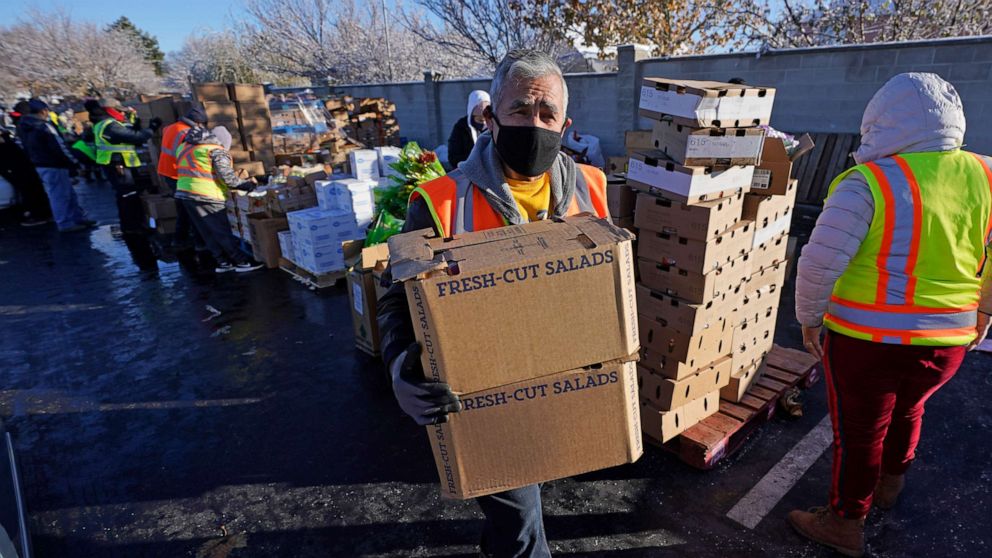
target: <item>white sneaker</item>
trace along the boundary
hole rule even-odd
[[[249,263],[245,263],[237,264],[234,269],[237,273],[249,272],[253,271],[258,270],[264,267],[264,264],[255,262],[251,262]]]
[[[235,266],[229,263],[224,262],[218,265],[215,269],[215,273],[224,273],[236,270],[235,269]]]

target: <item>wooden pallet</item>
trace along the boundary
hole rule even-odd
[[[811,151],[799,159],[793,169],[793,176],[799,180],[798,203],[818,205],[822,204],[831,181],[843,171],[853,166],[854,162],[850,156],[860,145],[860,134],[817,133],[811,135],[815,145]]]
[[[279,267],[301,282],[310,287],[318,289],[335,286],[337,282],[345,277],[347,271],[343,270],[322,274],[315,274],[297,265],[293,262],[283,257],[279,258]]]
[[[664,444],[663,448],[678,455],[682,461],[698,469],[709,470],[723,459],[737,452],[751,435],[775,415],[779,400],[788,389],[797,386],[804,389],[815,383],[822,376],[822,367],[816,359],[804,352],[775,345],[764,361],[762,375],[738,403],[721,400],[719,411],[687,430],[678,437]]]

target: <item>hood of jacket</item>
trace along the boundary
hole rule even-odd
[[[198,127],[194,127],[190,129],[185,137],[184,142],[193,145],[209,144],[222,145],[221,140],[217,137],[208,129]]]
[[[521,224],[527,221],[520,214],[511,190],[505,179],[501,160],[495,148],[491,132],[487,131],[480,135],[467,160],[460,163],[455,172],[460,172],[482,191],[492,207],[511,224]],[[577,169],[574,161],[564,153],[559,152],[556,160],[549,170],[550,177],[551,197],[550,217],[562,217],[566,215],[574,195]]]
[[[965,119],[961,99],[952,85],[933,73],[903,73],[893,77],[878,90],[869,102],[865,110],[861,126],[861,145],[854,156],[857,163],[862,164],[899,153],[955,150],[962,146],[965,130]]]

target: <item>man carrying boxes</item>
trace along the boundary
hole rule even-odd
[[[862,143],[854,157],[859,165],[838,176],[831,185],[825,205],[799,263],[796,293],[796,313],[808,351],[825,362],[829,406],[834,428],[834,464],[828,505],[808,511],[793,510],[787,519],[800,534],[852,557],[864,554],[864,520],[872,504],[885,511],[896,504],[919,442],[924,406],[928,398],[955,375],[967,351],[987,337],[992,311],[992,284],[987,259],[992,238],[992,159],[961,150],[965,129],[963,107],[955,88],[935,74],[905,73],[891,78],[868,102],[861,125]],[[819,340],[823,324],[829,329],[822,347]]]
[[[607,218],[604,173],[559,154],[562,135],[571,122],[566,115],[568,96],[561,70],[548,55],[532,50],[513,50],[497,66],[491,88],[492,106],[485,112],[489,132],[481,135],[468,159],[449,175],[418,187],[411,197],[404,233],[389,240],[393,279],[410,279],[404,284],[394,284],[378,303],[383,358],[392,373],[394,391],[402,409],[422,425],[433,425],[430,431],[445,495],[475,496],[487,517],[480,548],[487,557],[550,557],[541,515],[539,482],[578,473],[577,463],[591,470],[634,460],[641,454],[635,398],[627,405],[629,389],[636,390],[631,352],[636,352],[632,272],[629,235],[597,220],[557,223],[549,221],[586,212]],[[615,429],[568,428],[569,434],[546,438],[540,437],[558,429],[546,419],[548,429],[528,428],[529,435],[514,436],[524,418],[543,417],[548,408],[558,409],[566,422],[596,420]],[[555,452],[584,447],[591,439],[569,438],[584,430],[604,433],[596,440],[613,461],[600,461],[594,448],[576,455]],[[461,332],[474,342],[460,351],[440,341],[447,330],[449,338]],[[556,261],[522,264],[495,271],[501,264],[556,255]],[[420,280],[422,270],[442,265],[449,276]],[[504,431],[503,448],[471,444],[490,439]],[[471,302],[486,300],[496,305],[481,316]],[[617,313],[617,293],[623,293],[621,307],[630,309],[623,320]],[[419,238],[411,231],[433,229],[435,239]],[[480,299],[490,289],[510,294]],[[550,366],[554,376],[533,380]],[[602,409],[628,417],[617,422]],[[501,257],[482,257],[499,246]],[[427,356],[429,380],[425,376],[423,353]],[[526,447],[526,455],[507,461]],[[462,366],[445,365],[460,357]],[[505,227],[495,236],[485,231]],[[494,271],[475,273],[474,266]],[[575,290],[584,283],[593,291]],[[410,312],[418,316],[416,329]]]

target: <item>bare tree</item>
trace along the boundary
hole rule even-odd
[[[554,26],[537,25],[526,16],[537,2],[530,0],[417,0],[417,4],[432,14],[440,21],[440,26],[427,22],[415,12],[403,12],[409,29],[422,38],[452,54],[475,61],[491,71],[509,50],[518,47],[539,48],[555,56],[562,49],[564,36],[555,33]]]
[[[160,86],[152,65],[145,60],[142,48],[131,35],[117,30],[105,30],[91,23],[73,21],[67,11],[60,10],[52,13],[31,12],[27,20],[0,30],[0,73],[7,74],[12,82],[34,94],[64,94],[116,96],[122,98],[141,92],[156,91]]]
[[[699,54],[721,49],[731,49],[743,45],[747,39],[739,30],[759,15],[753,0],[672,0],[649,2],[641,0],[587,0],[580,2],[569,0],[529,0],[511,3],[521,19],[528,24],[541,29],[552,36],[561,39],[580,37],[586,44],[597,47],[601,51],[609,47],[627,43],[639,43],[652,46],[655,55]]]
[[[779,9],[773,10],[766,4],[763,21],[748,32],[752,40],[774,48],[784,48],[840,44],[854,44],[929,39],[963,36],[984,35],[992,33],[992,2],[985,0],[780,0]]]
[[[383,11],[379,2],[357,3],[353,0],[247,0],[246,9],[249,19],[242,24],[246,52],[258,69],[283,75],[305,77],[315,83],[362,83],[421,79],[423,69],[436,69],[450,76],[466,75],[475,65],[447,52],[441,52],[415,32],[422,24],[419,18],[404,18],[403,23],[413,22],[413,29],[400,23],[395,15],[403,11],[400,6],[391,11]],[[389,49],[384,38],[389,33]]]
[[[180,50],[168,54],[167,61],[167,83],[172,90],[188,91],[189,81],[198,82],[208,82],[213,81],[243,83],[257,83],[261,77],[245,54],[235,33],[230,30],[216,32],[195,32],[186,38]]]

